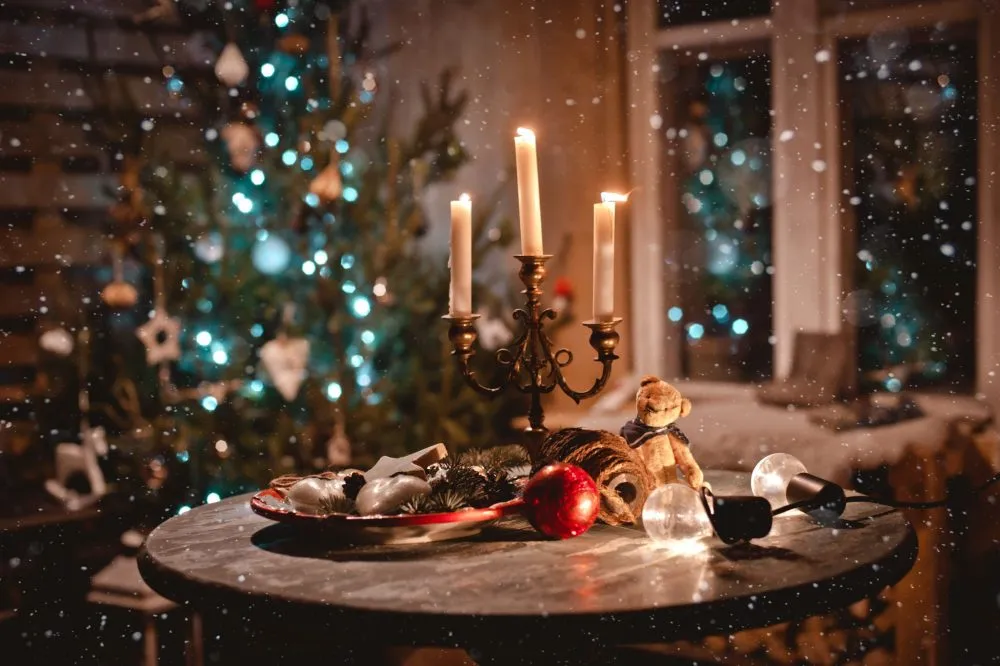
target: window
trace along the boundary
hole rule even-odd
[[[735,59],[693,62],[678,67],[673,89],[678,123],[666,130],[668,156],[676,167],[669,177],[677,179],[677,200],[668,204],[678,207],[680,254],[675,256],[680,299],[665,312],[672,325],[683,330],[682,363],[684,374],[693,378],[752,380],[771,375],[771,285],[771,219],[770,62],[764,55]]]
[[[712,21],[727,20],[766,15],[770,13],[771,5],[771,0],[714,0],[710,3],[703,0],[658,0],[658,21],[661,28]]]
[[[906,385],[947,384],[969,390],[975,377],[975,335],[977,220],[977,99],[975,42],[940,27],[927,32],[893,31],[842,44],[842,97],[846,101],[844,155],[851,172],[845,181],[856,223],[856,256],[848,312],[857,330],[857,354],[861,388],[899,390]]]

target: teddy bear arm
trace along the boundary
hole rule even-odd
[[[670,442],[676,462],[677,466],[683,473],[687,481],[693,488],[698,489],[703,485],[704,481],[703,472],[690,451],[688,446],[674,437],[670,437]]]

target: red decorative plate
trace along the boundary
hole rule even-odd
[[[278,492],[269,488],[256,493],[250,500],[251,509],[260,516],[279,522],[317,531],[351,543],[418,543],[464,537],[478,533],[485,525],[502,517],[519,513],[524,502],[518,499],[479,509],[468,509],[454,512],[404,515],[388,515],[360,516],[343,514],[315,515],[296,512]]]

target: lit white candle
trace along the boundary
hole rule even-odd
[[[450,263],[451,275],[449,312],[453,315],[468,315],[472,313],[472,233],[471,200],[467,194],[463,194],[458,201],[451,201],[451,222]]]
[[[593,291],[593,315],[595,320],[606,321],[613,319],[614,315],[614,264],[615,202],[627,200],[627,196],[611,193],[601,193],[602,202],[594,205]]]
[[[515,145],[521,243],[522,247],[522,255],[533,256],[543,255],[542,231],[541,225],[537,157],[535,135],[531,130],[518,127]]]

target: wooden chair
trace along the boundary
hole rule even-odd
[[[90,603],[139,612],[143,621],[143,666],[157,666],[159,642],[156,623],[157,616],[175,610],[177,604],[157,594],[142,580],[135,557],[120,554],[111,563],[92,578],[92,589],[86,598]],[[186,648],[185,652],[187,666],[203,666],[201,618],[197,613],[192,613],[190,618],[189,633],[185,641]]]

